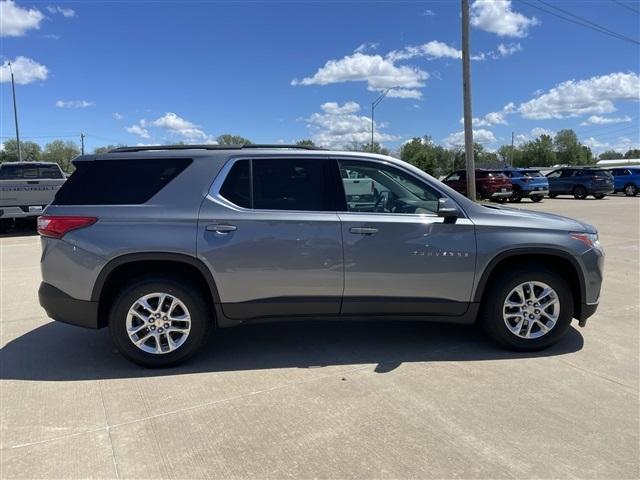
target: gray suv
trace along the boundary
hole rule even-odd
[[[52,319],[90,328],[108,327],[121,354],[147,368],[174,365],[193,355],[215,329],[273,318],[311,318],[428,320],[466,324],[478,322],[492,338],[510,349],[532,351],[554,344],[567,330],[573,317],[583,326],[599,303],[604,255],[594,227],[566,217],[474,203],[417,168],[391,157],[362,153],[326,151],[299,147],[205,145],[193,146],[123,147],[106,154],[79,156],[74,162],[76,169],[41,216],[38,225],[42,240],[40,303]],[[353,177],[367,185],[367,195],[355,190]]]

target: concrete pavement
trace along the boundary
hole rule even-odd
[[[524,200],[521,207],[573,216],[598,226],[607,256],[602,304],[585,329],[573,328],[559,345],[538,354],[513,354],[492,346],[474,327],[411,323],[326,323],[311,321],[250,326],[218,332],[205,353],[183,367],[161,371],[140,369],[123,359],[113,348],[107,331],[89,331],[49,321],[37,303],[39,238],[24,231],[0,238],[0,435],[0,478],[315,478],[639,478],[639,442],[640,198],[607,197],[603,200],[546,199],[538,205]]]

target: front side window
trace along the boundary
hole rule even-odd
[[[547,176],[547,178],[551,179],[555,179],[560,177],[562,173],[562,171],[556,171],[549,173]]]
[[[429,186],[410,175],[402,171],[390,166],[370,162],[352,161],[338,161],[347,204],[347,210],[351,212],[367,212],[413,214],[436,214],[440,194]],[[353,179],[357,179],[359,183],[355,183]]]
[[[454,172],[444,179],[444,181],[459,181],[463,179],[464,179],[464,175],[462,173],[458,172]]]
[[[236,205],[246,208],[270,210],[311,211],[335,211],[332,192],[327,179],[327,169],[325,160],[315,158],[287,159],[264,159],[240,160],[235,163],[229,172],[220,190],[220,195]]]

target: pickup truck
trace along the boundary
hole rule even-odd
[[[58,165],[52,162],[5,162],[0,165],[0,233],[5,232],[11,225],[15,219],[39,216],[42,211],[53,199],[58,189],[62,186],[66,179],[65,175]]]

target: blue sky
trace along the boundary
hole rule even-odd
[[[306,137],[336,149],[352,141],[368,142],[371,102],[388,87],[396,87],[376,109],[377,139],[392,149],[413,136],[431,135],[436,142],[452,146],[460,142],[462,108],[460,46],[460,5],[458,1],[418,2],[16,2],[1,0],[1,140],[15,135],[7,61],[14,62],[22,137],[44,144],[52,138],[77,140],[80,131],[87,133],[87,148],[116,143],[210,142],[221,133],[240,134],[260,143],[291,142]],[[514,131],[517,142],[563,128],[572,128],[597,152],[607,148],[628,149],[639,144],[640,50],[637,44],[622,41],[556,18],[521,1],[477,1],[472,3],[472,81],[476,139],[492,150],[510,141]],[[593,2],[567,1],[552,4],[637,40],[640,36],[640,2],[623,0],[629,9],[606,0]],[[550,10],[538,0],[526,2]]]

